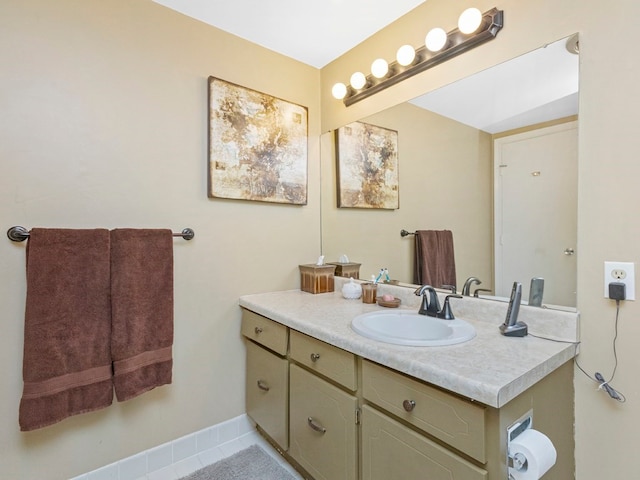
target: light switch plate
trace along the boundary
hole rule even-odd
[[[625,289],[626,300],[635,300],[635,283],[634,262],[613,262],[605,261],[604,272],[604,294],[605,298],[609,298],[609,284],[613,282],[618,282],[626,284]]]

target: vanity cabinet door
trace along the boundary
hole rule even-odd
[[[247,341],[246,409],[249,416],[286,452],[288,446],[288,362],[286,358],[281,358],[250,341]]]
[[[295,365],[290,365],[290,445],[289,454],[316,480],[355,480],[357,476],[357,438],[356,421],[357,399],[313,374]]]
[[[396,421],[382,414],[373,408],[365,405],[362,410],[362,480],[390,480],[394,479],[411,480],[486,480],[488,476],[486,471],[476,466]]]

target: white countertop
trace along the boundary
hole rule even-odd
[[[452,306],[457,317],[464,318],[476,328],[476,338],[462,344],[436,347],[411,347],[388,344],[366,338],[351,330],[350,322],[356,315],[385,308],[374,304],[365,304],[360,300],[345,300],[340,293],[338,284],[334,293],[315,294],[294,290],[247,295],[240,297],[240,306],[301,332],[365,358],[498,409],[576,355],[576,345],[527,336],[522,338],[505,337],[499,333],[498,326],[504,321],[505,304],[472,298],[452,299]],[[530,333],[571,341],[576,340],[578,314],[521,307],[521,316],[528,324]],[[379,286],[395,294],[409,292],[400,308],[413,309],[418,304],[419,298],[412,299],[413,292],[399,287]],[[554,325],[563,325],[560,332],[553,332]],[[476,309],[477,315],[470,314]]]

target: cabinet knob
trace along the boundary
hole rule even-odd
[[[256,335],[258,335],[263,332],[263,329],[260,327],[255,327],[255,329],[254,330]]]
[[[315,353],[311,353],[310,357],[312,362],[316,362],[319,358],[320,360],[320,354]]]
[[[326,433],[326,428],[325,428],[321,425],[317,423],[316,422],[312,417],[308,417],[307,422],[310,428],[312,428],[314,431],[319,432],[323,434]]]
[[[262,380],[258,380],[257,383],[258,388],[264,391],[268,391],[267,392],[271,389],[270,388],[267,383]]]
[[[403,403],[403,409],[404,407],[405,411],[410,412],[415,408],[416,404],[417,403],[413,400],[404,400]]]

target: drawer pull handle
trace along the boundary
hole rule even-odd
[[[320,354],[316,353],[311,353],[310,357],[312,362],[315,362],[320,359]]]
[[[404,407],[405,411],[410,412],[415,408],[416,404],[417,403],[413,400],[404,400],[403,403],[403,409]]]
[[[255,329],[254,330],[256,335],[258,335],[263,332],[263,329],[260,327],[255,327]]]
[[[308,417],[307,422],[308,424],[314,431],[319,432],[323,434],[326,433],[326,428],[316,423],[314,419],[312,417]]]
[[[267,383],[262,380],[258,380],[257,383],[258,388],[264,391],[268,392],[270,389],[270,388]]]

